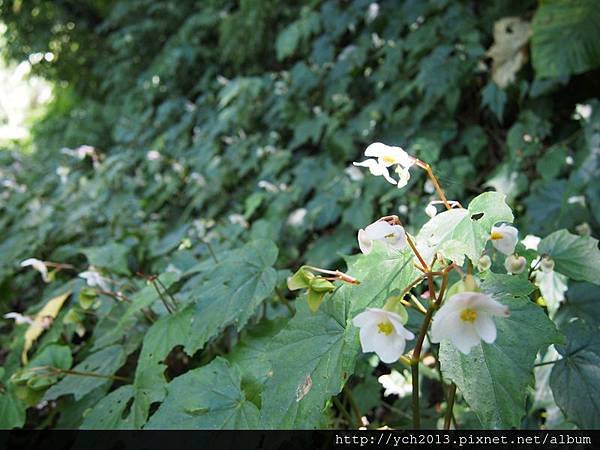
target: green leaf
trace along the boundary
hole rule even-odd
[[[598,248],[598,240],[588,236],[582,236],[574,235],[565,230],[560,230],[551,234],[540,241],[538,248],[539,253],[548,255],[555,261],[555,270],[574,280],[585,281],[600,285],[600,251]]]
[[[82,251],[88,259],[89,264],[116,273],[123,275],[129,275],[128,262],[128,255],[130,251],[129,247],[123,244],[113,242],[102,246],[90,247],[82,249]]]
[[[598,286],[582,282],[571,282],[566,295],[566,300],[559,309],[554,319],[559,325],[566,323],[573,318],[579,318],[591,324],[596,323],[600,323],[600,289]]]
[[[574,1],[552,0],[542,1],[533,19],[533,35],[531,40],[532,60],[537,77],[556,77],[582,73],[600,65],[600,42],[598,38],[598,23],[600,23],[600,10],[595,0],[580,0]]]
[[[507,99],[506,92],[496,85],[494,82],[490,81],[482,91],[482,96],[481,105],[490,109],[494,114],[497,118],[501,124],[503,120],[504,109]]]
[[[369,255],[358,255],[349,262],[348,274],[361,281],[360,285],[341,285],[316,313],[311,313],[305,302],[299,302],[297,314],[280,333],[273,338],[268,351],[271,367],[271,375],[267,381],[262,396],[261,425],[270,428],[312,428],[322,426],[325,412],[331,396],[338,394],[353,371],[360,348],[358,329],[351,324],[352,318],[367,307],[381,307],[394,290],[405,287],[418,276],[412,264],[413,257],[410,251],[390,254],[378,244]]]
[[[540,308],[525,297],[514,297],[508,293],[492,295],[493,297],[510,308],[510,317],[495,320],[497,328],[497,340],[491,344],[482,342],[465,355],[458,350],[448,341],[442,341],[439,352],[441,368],[445,378],[454,382],[471,408],[476,414],[484,428],[500,428],[519,427],[522,419],[526,412],[525,405],[527,394],[526,388],[533,383],[534,361],[539,350],[545,346],[560,341],[561,337],[552,323]]]
[[[324,299],[326,292],[319,292],[311,290],[310,289],[307,293],[307,303],[309,307],[309,308],[312,312],[316,312],[319,308]]]
[[[85,415],[85,418],[80,428],[83,429],[130,429],[134,427],[131,421],[134,415],[128,415],[126,419],[123,418],[134,392],[133,385],[126,385],[120,387],[103,398]]]
[[[527,296],[534,290],[535,286],[525,278],[512,275],[502,274],[497,274],[492,272],[488,272],[481,285],[481,289],[490,295],[501,295],[507,292],[515,296]]]
[[[422,228],[416,237],[418,247],[427,248],[427,253],[432,255],[438,251],[461,266],[464,261],[465,254],[476,264],[490,236],[492,226],[499,222],[512,222],[513,218],[511,210],[505,203],[505,195],[495,192],[485,192],[472,200],[467,209],[454,209],[440,213],[428,221]]]
[[[132,407],[133,423],[136,428],[140,428],[146,421],[151,403],[162,401],[166,392],[166,380],[164,376],[165,367],[162,362],[174,347],[186,343],[189,333],[192,314],[191,307],[175,314],[164,316],[151,326],[146,334],[136,370],[134,383],[135,389],[135,399]]]
[[[43,390],[56,383],[62,375],[59,373],[52,373],[52,368],[65,370],[70,368],[72,364],[71,349],[65,345],[51,344],[46,346],[29,362],[25,368],[17,372],[12,376],[11,381],[17,384],[25,384],[30,388],[36,390]]]
[[[272,294],[277,281],[277,273],[272,266],[276,261],[278,252],[277,248],[271,240],[256,240],[246,245],[238,251],[232,253],[228,259],[216,265],[206,276],[209,281],[202,289],[194,303],[190,334],[185,344],[185,351],[192,354],[204,346],[207,340],[211,338],[230,324],[234,324],[238,330],[242,328],[261,302]]]
[[[562,357],[554,366],[550,377],[550,385],[555,401],[568,419],[574,422],[582,429],[600,429],[600,337],[597,326],[591,326],[580,320],[576,320],[565,325],[563,329],[568,341],[567,346],[557,346],[558,351]]]
[[[240,370],[242,374],[242,387],[248,399],[257,405],[260,409],[262,401],[261,396],[265,383],[270,376],[271,368],[271,364],[269,358],[269,346],[272,339],[288,322],[288,318],[278,318],[280,319],[263,321],[258,325],[251,329],[247,336],[244,336],[242,339],[227,356],[229,362],[236,365]]]
[[[25,413],[26,407],[15,395],[11,389],[8,389],[0,394],[0,429],[9,429],[23,426],[25,422]]]
[[[80,399],[93,390],[105,384],[112,384],[113,380],[107,377],[99,377],[93,375],[98,375],[111,376],[124,364],[126,356],[122,346],[118,345],[114,345],[92,354],[72,369],[73,372],[77,372],[80,374],[70,374],[66,376],[59,382],[50,388],[44,395],[44,400],[52,400],[64,395],[74,394],[76,400]]]
[[[167,395],[164,401],[145,427],[147,429],[240,429],[257,428],[259,424],[259,410],[252,402],[248,401],[241,387],[242,379],[240,369],[218,356],[214,361],[207,365],[189,372],[173,380],[167,387]]]
[[[134,294],[131,298],[131,302],[127,304],[127,308],[123,313],[118,315],[115,322],[115,318],[109,317],[105,320],[110,320],[110,325],[105,333],[100,334],[95,338],[93,350],[97,350],[117,342],[124,336],[128,328],[135,326],[137,322],[136,314],[140,313],[142,309],[150,307],[160,298],[156,288],[151,284],[149,284]],[[159,279],[166,289],[170,287],[177,281],[178,277],[175,273],[167,272],[160,275]]]

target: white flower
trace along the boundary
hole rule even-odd
[[[379,383],[385,388],[384,397],[387,397],[391,395],[398,395],[399,397],[403,397],[412,392],[412,388],[411,377],[407,370],[405,371],[406,375],[395,370],[392,370],[390,374],[382,375],[378,378]]]
[[[500,225],[492,227],[491,234],[491,238],[493,246],[499,251],[505,255],[509,255],[513,253],[518,240],[518,231],[515,227],[505,224]]]
[[[78,276],[86,280],[88,286],[93,287],[98,287],[104,291],[111,291],[110,283],[111,283],[110,279],[101,276],[97,271],[93,270],[89,270],[79,274]]]
[[[522,256],[518,256],[513,254],[508,256],[505,260],[504,266],[507,271],[512,274],[518,274],[522,273],[525,269],[526,265],[526,259]]]
[[[56,169],[56,173],[60,178],[61,184],[65,184],[67,182],[69,173],[70,173],[70,168],[65,166],[60,166]]]
[[[6,319],[10,319],[14,320],[17,325],[24,324],[31,324],[34,322],[33,321],[30,317],[22,315],[22,314],[14,312],[10,312],[2,316]]]
[[[354,162],[354,166],[367,167],[371,173],[376,176],[383,176],[389,182],[396,185],[400,188],[406,185],[410,177],[408,169],[415,164],[415,159],[406,153],[402,148],[394,146],[389,146],[378,142],[368,146],[364,154],[371,158],[361,162]],[[397,166],[394,171],[399,175],[399,180],[396,180],[389,175],[389,170],[392,166]]]
[[[350,165],[344,170],[345,172],[351,180],[352,181],[360,181],[364,179],[364,176],[360,170],[361,169],[357,169],[354,165]]]
[[[286,223],[291,226],[296,227],[303,225],[307,212],[307,208],[299,208],[291,212],[287,219]]]
[[[85,159],[87,155],[91,157],[95,156],[95,148],[89,145],[82,145],[76,149],[75,150],[76,156],[81,160]]]
[[[268,181],[264,180],[260,180],[258,183],[258,187],[270,193],[275,193],[279,192],[279,188],[274,184]]]
[[[406,235],[403,227],[399,225],[392,225],[384,220],[380,220],[369,225],[364,229],[360,229],[358,232],[358,241],[361,252],[368,255],[372,250],[374,241],[379,241],[388,247],[393,249],[400,250],[404,248],[407,244]]]
[[[378,308],[368,308],[367,310],[357,315],[353,320],[353,324],[360,328],[360,341],[363,352],[376,352],[383,363],[392,363],[397,361],[404,352],[406,341],[414,339],[414,334],[403,327],[400,315]]]
[[[592,112],[592,107],[588,104],[577,104],[575,109],[577,115],[586,121],[588,121],[591,116]]]
[[[43,279],[46,283],[50,283],[50,279],[48,275],[48,271],[45,263],[38,259],[34,258],[30,258],[21,262],[19,266],[24,267],[31,266],[40,273]]]
[[[380,9],[379,5],[375,2],[372,2],[369,6],[367,11],[367,15],[366,19],[367,23],[371,22],[376,19],[379,14]]]
[[[507,317],[509,313],[508,308],[485,294],[476,292],[463,292],[454,295],[448,299],[434,316],[431,332],[432,342],[440,342],[445,339],[449,339],[458,350],[465,354],[469,353],[472,347],[476,345],[482,340],[488,343],[494,342],[496,338],[496,326],[492,316]]]
[[[229,222],[235,225],[238,225],[244,228],[249,228],[249,224],[248,222],[243,215],[239,214],[235,213],[237,214],[232,214],[228,216]]]
[[[146,157],[149,161],[153,161],[158,160],[161,156],[160,152],[156,150],[151,150],[146,153]]]
[[[529,234],[525,236],[525,238],[521,240],[522,243],[525,247],[527,249],[537,250],[539,243],[541,240],[541,238],[537,236]]]

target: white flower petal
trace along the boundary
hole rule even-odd
[[[488,295],[481,293],[470,293],[472,294],[476,294],[471,296],[470,306],[474,309],[479,312],[479,311],[496,316],[506,317],[509,315],[509,311],[508,307],[493,299]]]
[[[372,250],[373,246],[373,242],[372,239],[369,239],[365,230],[361,228],[358,232],[358,241],[359,247],[362,253],[365,254],[369,254]]]
[[[408,168],[400,169],[399,171],[399,167],[396,169],[396,173],[399,175],[399,179],[397,183],[397,188],[401,188],[405,187],[410,179],[410,173]]]
[[[393,333],[389,337],[379,332],[379,336],[375,342],[375,351],[382,362],[389,364],[396,362],[404,352],[405,346],[405,340]]]
[[[391,224],[383,220],[379,220],[367,226],[365,230],[367,237],[372,240],[379,240],[384,238],[388,235],[394,233],[393,227]]]
[[[359,333],[362,351],[366,353],[375,351],[375,346],[374,344],[378,334],[380,334],[378,328],[376,324],[372,324],[365,326],[361,327]]]
[[[480,338],[478,334],[475,329],[474,325],[470,324],[465,324],[461,327],[460,332],[456,332],[452,335],[450,339],[453,345],[460,351],[465,354],[470,353],[471,348],[475,346],[480,343]]]
[[[361,167],[367,167],[372,175],[377,176],[383,176],[386,180],[392,184],[397,184],[396,180],[390,177],[389,172],[386,166],[380,164],[377,160],[373,159],[368,159],[361,162],[354,162],[353,165]]]
[[[492,227],[492,235],[497,234],[501,236],[500,238],[492,239],[492,243],[495,248],[502,253],[506,255],[512,254],[518,241],[518,231],[515,227],[505,224],[500,225]]]
[[[458,318],[458,312],[448,309],[444,309],[445,304],[434,316],[431,329],[431,342],[438,343],[445,339],[449,339],[458,329],[454,329],[455,325],[459,325],[453,318]]]
[[[475,328],[482,340],[488,343],[491,343],[495,341],[497,333],[495,324],[492,318],[487,314],[483,313],[479,313],[474,323]]]
[[[353,322],[352,320],[354,326],[362,328],[362,327],[366,327],[378,321],[379,316],[371,311],[369,310],[365,310],[354,317]]]
[[[406,329],[402,323],[399,315],[393,313],[389,313],[388,317],[394,328],[395,332],[405,340],[411,340],[415,338],[415,335],[410,331]]]

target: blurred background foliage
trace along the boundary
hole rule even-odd
[[[179,0],[0,0],[4,58],[13,62],[29,61],[31,73],[52,83],[53,98],[32,126],[30,140],[6,142],[0,154],[0,176],[3,186],[0,208],[0,312],[33,310],[56,292],[56,284],[45,285],[35,272],[19,268],[19,262],[29,257],[72,264],[83,270],[91,248],[108,249],[109,259],[96,258],[95,265],[131,278],[140,290],[144,280],[131,274],[183,273],[256,239],[268,238],[277,244],[278,289],[268,298],[270,319],[280,315],[285,276],[304,261],[320,267],[343,268],[342,256],[355,251],[357,230],[384,214],[397,214],[413,232],[428,219],[423,209],[435,194],[423,175],[415,172],[408,187],[399,191],[351,166],[371,141],[398,145],[431,164],[450,198],[465,201],[490,187],[506,193],[516,211],[521,237],[530,233],[543,236],[560,227],[597,236],[600,225],[600,188],[596,179],[600,163],[600,71],[599,10],[594,0],[501,1],[491,2],[434,0],[370,1]],[[46,343],[67,339],[78,359],[88,355],[91,330],[80,337],[63,329]],[[81,418],[39,410],[28,418],[30,424],[81,425]],[[4,323],[0,359],[7,358],[14,338],[24,333]],[[130,327],[128,355],[138,352],[144,330]],[[205,278],[199,277],[179,297],[192,299]],[[214,347],[194,355],[197,365],[210,359]],[[71,273],[56,273],[57,283],[70,283]],[[93,147],[92,152],[76,152],[84,145]],[[117,258],[123,263],[121,273],[114,268]],[[228,333],[222,330],[211,339],[222,339]],[[564,288],[555,301],[564,300]]]

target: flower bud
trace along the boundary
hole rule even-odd
[[[425,213],[431,218],[435,217],[437,214],[437,208],[432,204],[428,204],[426,208],[425,209]]]
[[[555,266],[555,261],[554,263],[553,259],[548,256],[543,256],[540,263],[540,266],[543,272],[551,272],[553,271]]]
[[[523,256],[519,256],[512,254],[507,257],[504,264],[507,271],[512,274],[518,274],[522,273],[525,269],[526,264],[526,260]]]
[[[487,255],[482,255],[479,260],[477,266],[478,270],[481,272],[486,271],[490,268],[492,263],[491,258]]]

